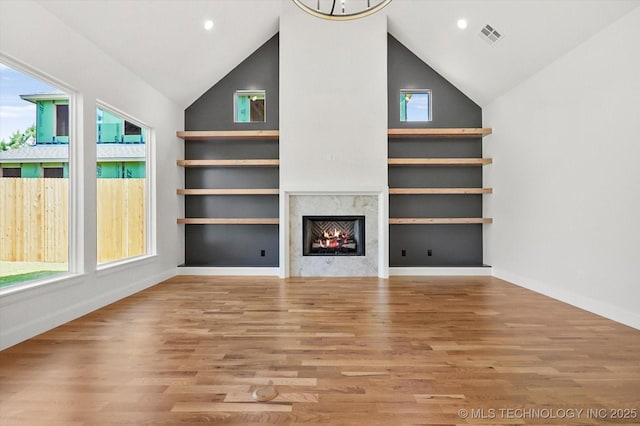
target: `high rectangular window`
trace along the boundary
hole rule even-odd
[[[69,136],[69,105],[64,104],[62,105],[56,105],[56,136]]]

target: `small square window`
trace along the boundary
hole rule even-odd
[[[240,90],[235,92],[234,99],[234,122],[238,123],[259,122],[266,122],[266,94],[264,90]]]
[[[431,107],[431,101],[432,99],[431,90],[427,89],[421,89],[417,90],[400,90],[400,122],[426,122],[432,120]]]

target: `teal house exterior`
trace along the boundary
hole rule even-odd
[[[66,95],[61,93],[33,94],[20,96],[23,100],[36,104],[36,136],[34,141],[28,141],[27,145],[20,148],[0,152],[0,177],[45,178],[67,178],[69,174],[69,101]],[[96,126],[97,160],[97,178],[143,178],[147,175],[145,162],[147,135],[144,129],[104,109],[98,108]]]

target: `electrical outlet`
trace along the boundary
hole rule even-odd
[[[401,256],[405,257],[406,255],[406,251],[407,250],[403,249],[401,251]]]
[[[265,250],[261,250],[260,252],[260,256],[263,257],[266,255],[266,251]]]
[[[428,256],[432,256],[432,250],[430,249],[428,249],[427,254]]]

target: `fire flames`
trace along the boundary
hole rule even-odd
[[[349,242],[349,237],[348,233],[339,231],[339,230],[334,228],[334,232],[331,234],[326,231],[323,232],[323,237],[318,240],[318,242],[322,248],[338,248],[342,247],[345,243]]]

